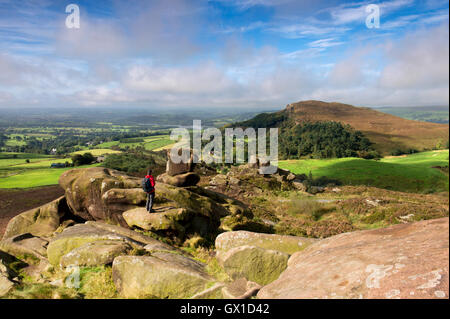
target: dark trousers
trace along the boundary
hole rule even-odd
[[[153,204],[154,200],[155,194],[154,192],[152,193],[147,193],[147,197],[146,208],[149,213],[150,211],[151,213]]]

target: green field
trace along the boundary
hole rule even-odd
[[[105,154],[109,154],[122,153],[119,151],[109,149],[101,148],[99,149],[89,149],[78,151],[71,154],[81,154],[90,153],[94,156],[100,156]]]
[[[72,168],[73,167],[61,168],[50,168],[51,163],[58,163],[71,162],[71,158],[54,158],[47,155],[19,153],[0,153],[0,188],[27,188],[57,184],[59,177],[63,172]],[[30,163],[26,163],[26,159],[29,159]],[[98,165],[99,164],[95,164],[91,166]]]
[[[436,168],[431,168],[435,166],[448,167],[449,160],[449,150],[443,151],[433,151],[414,154],[407,156],[392,157],[384,158],[379,161],[356,158],[327,159],[319,160],[310,159],[306,160],[288,160],[279,162],[279,167],[289,170],[297,174],[307,174],[312,173],[313,177],[325,176],[340,180],[346,185],[364,185],[377,187],[386,189],[410,192],[436,192],[449,190],[449,185],[448,172],[447,174]]]
[[[0,188],[26,188],[37,187],[41,186],[54,185],[58,183],[58,179],[63,172],[74,168],[68,167],[66,168],[51,168],[39,169],[25,170],[16,174],[6,177],[0,177]],[[80,166],[76,168],[78,168],[95,166],[100,164],[96,164],[88,166]]]
[[[96,148],[100,148],[107,149],[113,147],[113,146],[121,148],[130,148],[130,149],[138,147],[143,147],[147,150],[155,150],[174,143],[174,141],[170,139],[168,135],[157,135],[153,136],[143,137],[143,142],[130,142],[132,143],[126,142],[115,141],[107,142],[97,145]]]

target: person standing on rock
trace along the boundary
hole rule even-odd
[[[152,209],[154,201],[155,195],[155,180],[153,176],[152,175],[152,170],[148,168],[147,174],[143,180],[142,183],[143,190],[147,193],[147,197],[146,208],[149,213],[151,213],[155,211]]]

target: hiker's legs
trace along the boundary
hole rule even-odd
[[[150,193],[149,196],[149,206],[147,210],[150,212],[152,212],[153,203],[154,201],[155,193]]]
[[[150,211],[150,200],[151,194],[149,193],[147,193],[146,209],[149,213]]]

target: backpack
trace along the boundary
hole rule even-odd
[[[152,185],[151,181],[149,177],[145,177],[142,181],[142,186],[143,190],[147,193],[150,193],[154,191],[154,187]]]

